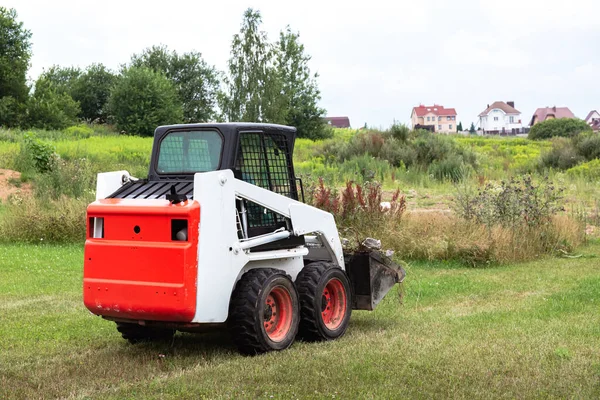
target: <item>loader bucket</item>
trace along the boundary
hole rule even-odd
[[[404,281],[405,273],[404,269],[392,261],[390,258],[378,251],[372,251],[361,251],[345,256],[346,264],[346,268],[353,290],[353,309],[362,310],[373,310],[395,284]]]

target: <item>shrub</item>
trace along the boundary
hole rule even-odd
[[[393,138],[400,141],[405,142],[409,139],[410,131],[410,130],[406,125],[402,124],[394,124],[390,129],[390,133]]]
[[[468,191],[458,191],[455,196],[455,209],[458,215],[467,220],[472,220],[490,227],[497,225],[508,227],[524,226],[539,227],[549,222],[551,217],[564,210],[561,204],[564,188],[558,188],[546,178],[536,185],[530,176],[527,175],[521,178],[512,178],[508,181],[503,181],[498,184],[489,183],[475,194]]]
[[[35,136],[35,134],[29,132],[24,135],[23,140],[20,146],[20,151],[15,161],[15,165],[16,169],[22,172],[27,172],[33,169],[40,173],[44,173],[53,169],[58,158],[54,147],[50,144],[42,141]]]
[[[68,128],[64,131],[65,135],[70,138],[88,138],[94,134],[94,129],[91,128],[86,125],[75,125],[77,126],[72,126]]]
[[[340,227],[354,229],[373,229],[389,222],[398,224],[406,209],[406,203],[405,196],[401,195],[399,188],[394,192],[388,204],[382,204],[382,198],[383,194],[381,185],[376,182],[368,182],[364,186],[348,181],[344,189],[340,194],[336,189],[325,186],[324,181],[320,178],[317,187],[311,190],[311,195],[312,204],[316,207],[332,213]]]
[[[92,170],[90,162],[84,158],[79,159],[69,160],[58,159],[53,168],[37,178],[35,186],[35,193],[39,198],[56,200],[66,195],[71,198],[93,200],[94,196],[95,175]]]
[[[561,119],[550,119],[537,124],[532,127],[528,135],[528,139],[537,140],[548,139],[554,137],[565,137],[569,138],[574,137],[583,132],[591,132],[591,128],[585,121],[575,118],[563,118]]]
[[[600,135],[596,134],[590,135],[580,135],[584,137],[574,139],[574,144],[577,150],[578,154],[585,158],[588,161],[600,158]]]
[[[330,140],[325,142],[322,147],[321,152],[326,163],[343,162],[361,157],[370,157],[380,161],[387,161],[392,168],[414,168],[426,171],[435,162],[430,171],[439,180],[461,180],[469,166],[477,167],[477,159],[475,155],[470,149],[461,147],[451,138],[433,134],[427,131],[417,131],[407,134],[404,126],[393,126],[391,130],[386,132],[372,131],[361,132],[350,138],[348,142],[340,142],[336,140]]]
[[[428,173],[430,174],[439,181],[446,181],[459,182],[468,174],[467,169],[464,164],[461,157],[453,155],[444,159],[433,161],[428,169]]]
[[[540,163],[539,165],[540,169],[555,168],[553,169],[565,170],[573,167],[584,160],[582,156],[578,154],[577,150],[573,145],[572,141],[562,138],[557,138],[553,140],[553,146],[551,150],[542,154],[540,158]]]
[[[117,81],[108,101],[108,108],[118,129],[127,133],[145,136],[152,136],[155,129],[158,125],[172,124],[181,122],[183,117],[182,107],[172,82],[163,75],[146,68],[139,68],[131,67],[123,72],[122,76]]]

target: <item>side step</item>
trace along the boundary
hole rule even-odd
[[[390,258],[378,251],[374,250],[370,251],[361,251],[346,255],[345,254],[346,268],[353,290],[353,298],[352,303],[353,309],[360,310],[374,310],[379,303],[396,283],[400,283],[404,280],[406,273],[402,267],[393,262]]]

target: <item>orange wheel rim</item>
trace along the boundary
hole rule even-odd
[[[333,278],[327,283],[323,291],[322,296],[321,313],[323,322],[328,329],[333,330],[337,329],[341,324],[346,314],[347,300],[346,292],[344,286],[340,280],[336,278]]]
[[[293,313],[293,308],[291,295],[287,289],[281,286],[275,286],[268,295],[265,301],[265,308],[263,318],[263,323],[266,333],[270,340],[277,342],[283,341],[289,332],[292,325]]]

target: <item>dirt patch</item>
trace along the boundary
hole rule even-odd
[[[29,194],[33,191],[30,183],[21,183],[20,179],[21,177],[20,172],[4,169],[0,169],[0,200],[4,201],[12,194],[19,192]]]

